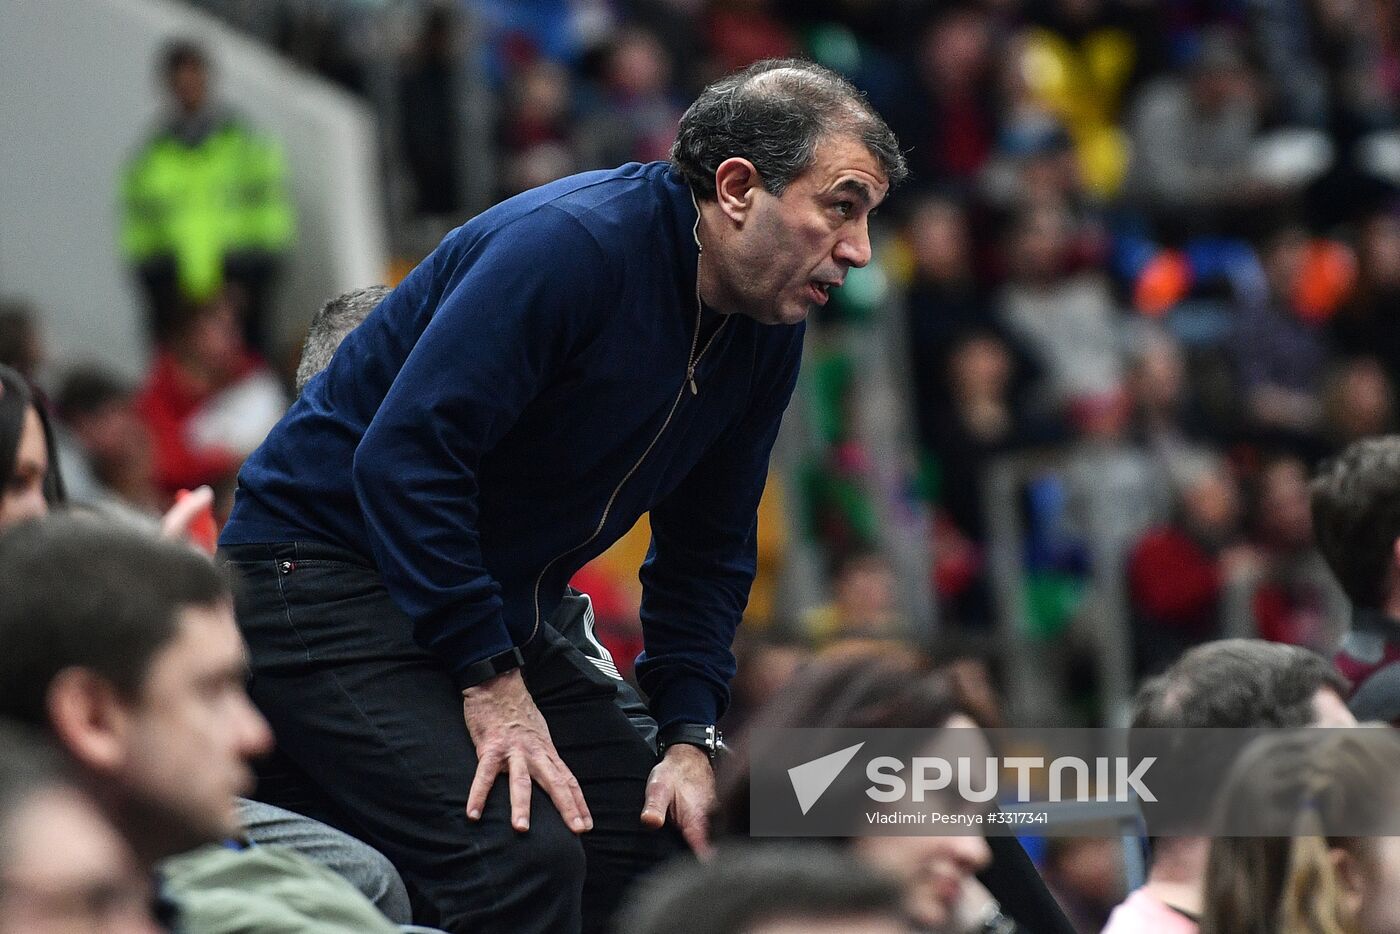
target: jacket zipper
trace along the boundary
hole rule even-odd
[[[626,473],[614,489],[607,501],[601,517],[592,534],[580,544],[551,558],[544,566],[537,577],[533,588],[534,624],[527,642],[533,640],[540,626],[539,589],[543,579],[553,564],[570,554],[587,546],[599,536],[604,528],[615,500],[626,483],[647,458],[670,424],[688,386],[693,397],[699,393],[695,379],[696,369],[723,329],[729,318],[725,316],[702,348],[696,353],[703,316],[703,306],[700,300],[697,274],[696,298],[697,302],[697,322],[687,365],[686,376],[661,427],[638,459]]]

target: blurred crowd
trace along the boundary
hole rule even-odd
[[[1358,440],[1396,431],[1400,382],[1400,8],[1385,0],[1001,0],[939,4],[900,0],[489,0],[412,4],[388,39],[372,35],[386,22],[351,0],[198,2],[373,103],[394,133],[384,160],[409,180],[408,214],[460,223],[473,208],[467,174],[484,174],[498,199],[580,170],[666,158],[683,107],[712,78],[762,58],[804,55],[847,75],[889,119],[907,150],[913,176],[875,220],[876,253],[812,323],[800,405],[814,441],[769,482],[821,566],[822,605],[797,615],[759,591],[738,645],[739,674],[725,728],[740,740],[751,723],[825,722],[916,701],[987,728],[1007,723],[1006,616],[1024,606],[1014,638],[1051,652],[1092,640],[1085,621],[1115,599],[1135,684],[1183,662],[1193,647],[1238,635],[1331,656],[1352,626],[1348,601],[1317,548],[1308,482],[1322,462]],[[227,515],[237,470],[295,394],[296,349],[277,345],[267,320],[297,229],[277,142],[219,96],[216,65],[198,45],[175,43],[156,66],[167,95],[160,121],[114,185],[124,209],[120,250],[146,303],[151,365],[134,381],[102,364],[46,357],[42,294],[0,302],[0,361],[33,385],[46,466],[0,470],[37,484],[9,519],[31,518],[62,499],[155,528],[181,491],[211,486],[217,516]],[[717,864],[658,884],[627,931],[681,930],[646,917],[645,905],[686,906],[755,878],[790,896],[802,927],[749,927],[736,900],[731,931],[817,930],[836,905],[865,905],[869,932],[901,931],[899,904],[912,904],[922,930],[955,930],[951,902],[918,887],[917,879],[967,879],[991,861],[984,842],[923,851],[856,845],[851,853]],[[1080,931],[1098,931],[1125,894],[1126,868],[1116,839],[1042,841],[1036,863]],[[927,516],[923,564],[939,611],[936,629],[903,607],[879,478],[892,459],[903,473],[909,507]],[[627,558],[584,569],[603,635],[622,664],[637,655],[636,570],[645,534]],[[0,789],[0,821],[19,834],[40,807],[85,825],[99,822],[44,757],[20,782],[56,789],[37,799]],[[909,429],[896,451],[870,438],[867,347],[884,347]],[[1051,721],[1103,723],[1094,674],[1070,661]],[[831,696],[784,696],[798,669],[853,691],[840,717]],[[1199,883],[1208,846],[1165,847],[1162,864]],[[1217,907],[1191,901],[1206,930],[1231,931],[1228,883],[1217,880]],[[489,134],[488,164],[470,164],[463,146],[475,128]],[[998,576],[992,553],[1009,542],[1018,570]],[[1272,656],[1247,657],[1229,673],[1268,669]],[[486,92],[488,120],[470,111],[473,85]],[[1347,692],[1320,674],[1307,692]],[[110,834],[93,832],[95,850],[116,852]],[[1231,725],[1203,715],[1173,725]]]

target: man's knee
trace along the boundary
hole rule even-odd
[[[577,932],[582,907],[585,859],[582,843],[550,808],[546,814],[537,802],[528,832],[518,834],[506,822],[471,825],[468,831],[470,845],[460,851],[461,860],[438,863],[424,862],[422,852],[415,854],[414,865],[400,867],[423,914],[446,931],[494,934]]]
[[[557,815],[550,813],[550,819],[532,821],[531,830],[517,836],[520,870],[536,879],[548,880],[549,884],[567,892],[582,892],[586,866],[585,852],[580,838],[568,829]]]

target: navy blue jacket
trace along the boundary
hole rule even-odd
[[[658,723],[715,721],[726,706],[734,662],[730,647],[755,571],[755,525],[769,454],[797,376],[804,326],[764,326],[745,316],[705,313],[697,343],[695,208],[685,182],[664,162],[576,175],[502,202],[449,235],[347,339],[241,471],[234,510],[222,544],[312,540],[356,551],[376,565],[392,598],[412,620],[416,639],[458,675],[470,664],[526,641],[556,607],[571,576],[650,511],[653,543],[642,570],[644,647],[636,669]],[[699,357],[692,393],[686,373],[693,356]]]

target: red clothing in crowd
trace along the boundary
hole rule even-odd
[[[1218,622],[1218,603],[1223,583],[1216,556],[1180,529],[1168,526],[1149,531],[1139,542],[1131,554],[1129,565],[1130,590],[1135,609],[1154,624],[1202,636],[1207,635]]]
[[[230,449],[215,446],[197,447],[190,440],[190,422],[223,387],[210,385],[187,372],[169,351],[161,351],[157,356],[151,371],[135,402],[138,413],[148,429],[153,443],[156,482],[167,495],[172,496],[180,489],[193,489],[203,484],[215,484],[233,477],[242,461],[242,455]],[[231,368],[230,384],[242,379],[261,368],[261,363],[254,355],[247,353]]]

